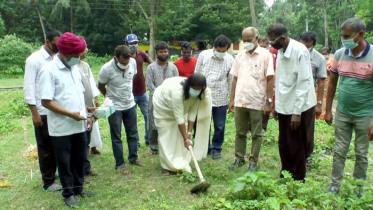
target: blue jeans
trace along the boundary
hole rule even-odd
[[[139,106],[142,113],[144,117],[145,125],[145,133],[144,140],[145,138],[145,143],[149,143],[148,138],[148,107],[149,97],[146,91],[145,93],[139,96],[134,96],[134,100],[136,104],[137,105]],[[139,139],[137,143],[140,144]]]
[[[123,143],[121,139],[121,135],[122,121],[124,126],[126,134],[128,147],[128,158],[129,162],[134,163],[138,159],[137,150],[137,143],[139,138],[138,136],[137,121],[137,117],[136,106],[129,109],[120,111],[116,111],[108,118],[110,129],[112,144],[113,151],[116,163],[115,167],[117,168],[121,166],[125,165],[123,154]]]
[[[214,124],[214,133],[212,141],[212,147],[210,143],[210,137],[209,140],[209,150],[211,150],[214,152],[221,152],[224,139],[225,126],[226,122],[227,105],[223,106],[217,107],[212,107],[212,116]],[[211,132],[211,126],[210,128],[210,134]]]

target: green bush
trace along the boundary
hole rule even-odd
[[[97,54],[90,52],[88,52],[88,56],[87,57],[84,61],[88,63],[91,67],[94,66],[101,66],[107,62],[111,59],[112,59],[112,57],[108,55],[106,55],[102,57],[97,56]]]
[[[0,41],[0,71],[6,71],[9,73],[18,73],[21,71],[19,70],[14,70],[14,68],[24,70],[25,61],[30,54],[37,49],[31,44],[27,43],[23,41],[15,35],[7,35],[2,39]]]

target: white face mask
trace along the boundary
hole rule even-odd
[[[196,90],[190,87],[189,92],[189,93],[191,97],[197,97],[201,92],[201,90]]]
[[[244,47],[247,51],[251,51],[253,48],[254,50],[255,44],[251,42],[244,42],[243,45],[244,43]]]
[[[80,61],[80,56],[79,58],[71,57],[72,58],[68,61],[66,61],[66,58],[64,59],[67,66],[71,67],[79,63]]]
[[[126,65],[126,66],[118,62],[117,64],[118,68],[120,68],[122,70],[127,70],[129,66],[129,64]]]
[[[214,54],[216,57],[221,59],[222,57],[223,59],[226,54],[226,52],[217,52],[215,49]]]

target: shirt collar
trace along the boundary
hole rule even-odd
[[[47,52],[45,48],[47,46],[43,45],[41,48],[41,53],[44,59],[52,58],[52,56]]]
[[[291,39],[289,39],[289,43],[285,52],[286,53],[283,53],[284,57],[289,58],[290,58],[292,49],[293,47],[293,42],[295,42]],[[283,51],[283,49],[281,49],[282,53]]]
[[[60,56],[56,56],[55,63],[56,61],[57,66],[60,70],[67,69],[67,68],[64,63],[63,63],[59,57]]]
[[[361,52],[360,52],[358,56],[355,57],[356,58],[365,57],[368,53],[370,49],[370,44],[366,39],[365,41],[367,45],[365,49]],[[351,57],[354,57],[350,49],[346,49],[345,52],[345,54]]]

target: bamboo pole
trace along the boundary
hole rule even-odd
[[[23,125],[24,137],[24,144],[27,145],[27,124],[26,117],[24,116],[22,116]]]

